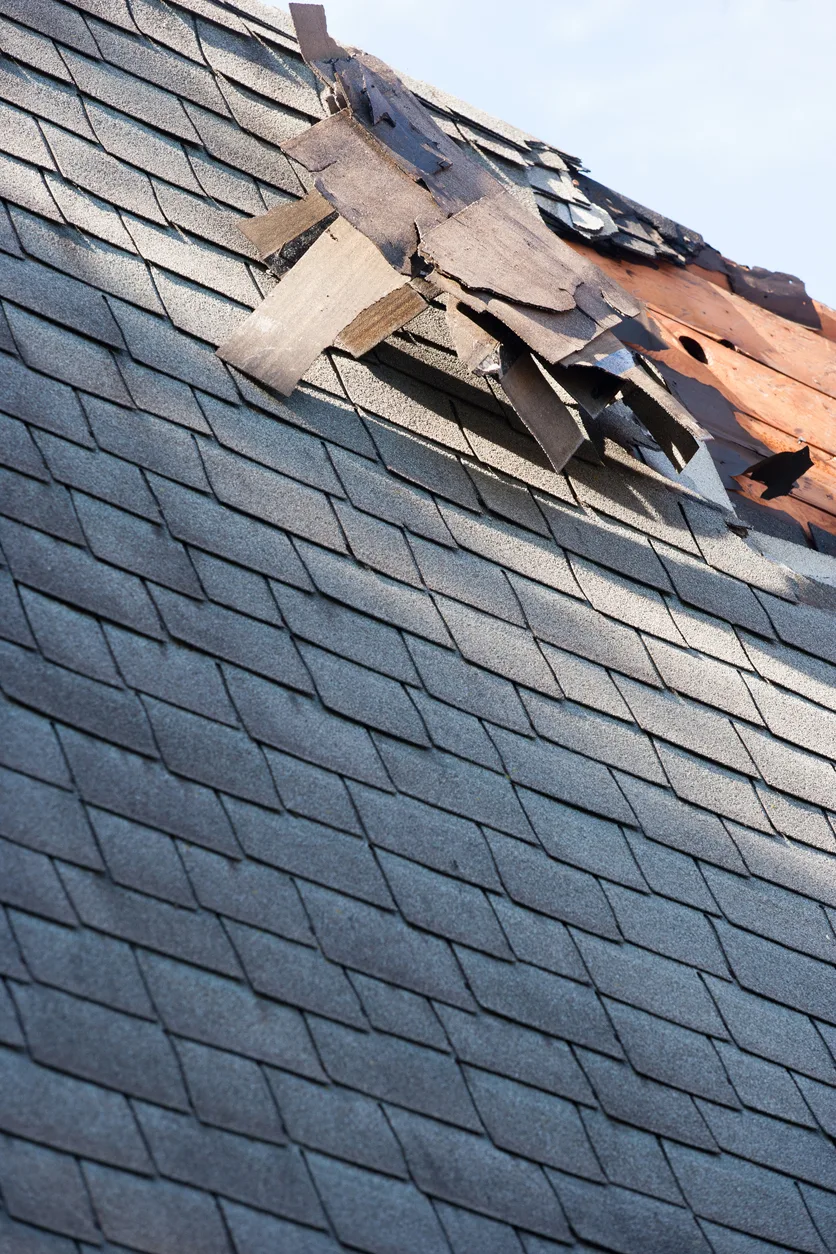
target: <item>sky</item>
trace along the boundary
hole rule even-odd
[[[735,261],[799,275],[811,295],[836,308],[836,0],[532,0],[325,0],[330,30],[338,39],[375,54],[397,69],[443,89],[582,159],[594,178],[701,233],[710,244]]]

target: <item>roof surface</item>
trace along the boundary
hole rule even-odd
[[[645,1254],[836,1252],[836,771],[836,634],[831,592],[762,557],[711,508],[631,461],[616,467],[578,457],[558,476],[481,380],[462,376],[435,307],[362,362],[330,351],[286,403],[224,366],[213,352],[272,282],[233,223],[304,189],[276,144],[320,116],[318,99],[279,10],[198,0],[0,1],[0,182],[8,204],[0,219],[2,470],[0,683],[6,695],[0,778],[0,1180],[1,1254],[334,1254],[538,1254],[569,1249]],[[514,178],[525,137],[457,107],[444,123],[478,135],[486,158]]]

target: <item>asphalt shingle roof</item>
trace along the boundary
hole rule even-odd
[[[225,367],[213,353],[219,321],[256,305],[265,276],[233,222],[303,190],[277,144],[321,115],[317,95],[281,12],[248,0],[0,0],[0,188],[8,202],[0,217],[0,406],[3,416],[0,825],[0,1250],[5,1254],[86,1254],[94,1248],[150,1254],[337,1254],[544,1254],[562,1249],[642,1254],[836,1253],[836,740],[836,622],[826,593],[794,580],[659,477],[576,459],[558,477],[486,386],[462,378],[434,306],[367,360],[327,353],[289,400]],[[499,170],[519,170],[533,158],[521,133],[430,92],[441,125],[481,146]],[[553,206],[584,201],[558,153],[539,147],[536,183]],[[693,252],[697,244],[635,220],[633,239]]]

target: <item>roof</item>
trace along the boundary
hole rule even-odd
[[[215,353],[274,282],[234,223],[306,190],[278,144],[321,118],[319,99],[280,10],[208,0],[0,0],[0,187],[2,484],[0,823],[0,1251],[4,1254],[336,1254],[543,1254],[558,1250],[722,1254],[836,1251],[836,918],[836,631],[827,557],[808,548],[806,574],[769,558],[769,542],[611,445],[604,461],[584,446],[559,474],[485,381],[462,371],[436,304],[365,358],[328,350],[288,399],[221,362]],[[528,194],[523,158],[555,170],[561,154],[423,88],[442,125],[477,139],[485,161]],[[658,294],[668,273],[703,282],[688,266],[654,270],[595,254],[641,288],[664,337],[674,321],[712,357],[720,327]],[[764,336],[754,302],[699,283]],[[792,343],[825,344],[823,335],[779,318]],[[794,379],[777,339],[768,370]],[[758,358],[726,331],[749,369]]]

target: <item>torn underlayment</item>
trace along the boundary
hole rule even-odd
[[[643,306],[595,264],[565,242],[496,177],[441,130],[429,112],[386,65],[358,50],[342,48],[329,36],[322,5],[290,5],[302,55],[322,83],[330,116],[285,143],[282,150],[313,177],[313,188],[302,201],[279,205],[240,227],[281,280],[263,302],[217,351],[224,360],[289,396],[322,350],[333,345],[359,357],[417,316],[431,299],[442,299],[457,355],[473,374],[491,377],[558,471],[587,437],[600,447],[610,405],[628,410],[665,471],[674,477],[693,467],[688,483],[728,508],[728,500],[708,457],[699,476],[693,462],[706,435],[651,365],[617,338],[620,326],[640,326]]]

